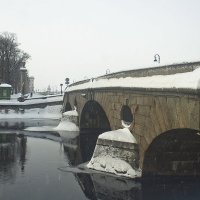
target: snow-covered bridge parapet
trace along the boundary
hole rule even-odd
[[[142,68],[143,69],[130,70],[113,73],[107,74],[103,76],[98,77],[100,78],[115,78],[134,77],[143,77],[159,75],[169,75],[173,74],[189,72],[193,71],[199,67],[200,66],[200,62],[194,62],[190,63],[185,63],[166,65],[158,67]]]
[[[198,155],[200,155],[200,138],[198,133],[200,130],[200,100],[199,96],[200,80],[200,63],[186,63],[188,64],[174,66],[178,71],[178,67],[186,69],[188,67],[188,71],[184,72],[180,69],[179,73],[164,75],[161,74],[142,77],[130,77],[128,72],[126,77],[106,77],[99,77],[85,82],[70,85],[65,92],[64,102],[65,110],[69,110],[75,106],[79,114],[79,122],[80,130],[98,129],[103,131],[112,130],[116,130],[122,128],[122,121],[131,123],[130,130],[136,139],[139,146],[140,167],[144,174],[163,174],[167,175],[188,174],[200,174],[200,167],[198,163]],[[191,172],[191,166],[195,166],[195,171]]]
[[[159,91],[163,92],[184,93],[188,94],[192,93],[199,93],[200,83],[200,71],[199,66],[200,68],[200,62],[195,62],[193,63],[187,63],[172,65],[165,66],[153,68],[133,70],[119,72],[98,77],[77,82],[72,84],[67,88],[67,92],[74,91],[80,91],[92,89],[99,90],[113,90],[121,88],[124,88],[137,91],[148,92],[159,92]]]

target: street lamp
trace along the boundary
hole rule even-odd
[[[155,54],[154,57],[154,62],[156,62],[160,63],[160,55],[159,54]]]
[[[61,95],[62,93],[62,88],[63,84],[62,83],[60,84],[61,90]]]
[[[69,78],[66,78],[65,80],[65,84],[68,85],[69,83]]]
[[[69,78],[65,78],[65,86],[66,84],[65,91],[67,87],[68,87],[70,79],[69,81]]]
[[[106,72],[106,74],[109,74],[110,73],[110,69],[107,69]]]

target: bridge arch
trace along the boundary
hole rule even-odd
[[[97,130],[101,133],[106,131],[111,130],[109,121],[107,117],[105,112],[101,106],[97,101],[91,100],[87,102],[83,108],[82,112],[81,113],[80,124],[80,128],[82,132],[86,131],[86,132],[90,131],[91,133],[95,129],[96,132]]]
[[[144,159],[142,173],[143,171],[143,176],[154,175],[166,175],[185,176],[200,175],[200,135],[197,130],[191,129],[181,128],[183,129],[176,129],[170,130],[161,134],[155,138],[149,146],[144,155]]]
[[[98,102],[93,100],[88,100],[90,101],[87,101],[82,110],[80,118],[80,145],[82,157],[84,162],[89,161],[91,158],[94,151],[94,150],[98,136],[102,133],[111,130],[110,124],[105,112],[101,106]]]
[[[63,111],[66,112],[72,110],[71,104],[68,102],[65,104],[64,103],[64,107]]]

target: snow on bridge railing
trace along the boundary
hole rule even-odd
[[[68,87],[70,87],[82,84],[89,82],[90,82],[91,79],[85,79],[87,80],[83,80],[75,82],[69,85]]]
[[[79,90],[95,89],[121,88],[127,88],[137,90],[139,89],[144,90],[153,91],[151,90],[161,91],[165,91],[169,90],[170,92],[174,91],[180,93],[184,92],[195,93],[199,94],[200,86],[200,62],[194,62],[192,63],[187,63],[177,64],[165,66],[154,68],[142,69],[127,71],[120,72],[102,76],[100,77],[89,79],[71,84],[66,90],[66,92],[74,91]],[[140,75],[143,74],[143,76]]]
[[[200,67],[200,61],[196,62],[188,62],[175,64],[167,65],[156,67],[147,68],[137,69],[122,71],[111,73],[94,78],[78,81],[69,85],[68,87],[71,87],[91,82],[94,80],[106,79],[117,78],[136,77],[144,77],[158,75],[170,75],[180,73],[190,72]]]
[[[200,67],[200,61],[196,62],[188,62],[175,64],[167,65],[156,67],[145,68],[129,70],[112,73],[107,74],[102,76],[97,77],[96,79],[103,79],[107,78],[108,79],[112,78],[116,78],[135,77],[144,77],[158,75],[169,75],[179,73],[183,73],[192,71],[199,67]]]

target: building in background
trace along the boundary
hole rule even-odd
[[[35,77],[31,76],[29,78],[29,91],[30,93],[34,93],[34,78]]]
[[[6,100],[10,100],[12,87],[11,85],[7,84],[3,83],[5,84],[0,84],[0,100],[3,100],[1,99]]]
[[[29,79],[28,72],[25,66],[24,66],[20,68],[21,77],[20,86],[20,91],[22,95],[29,93]]]

